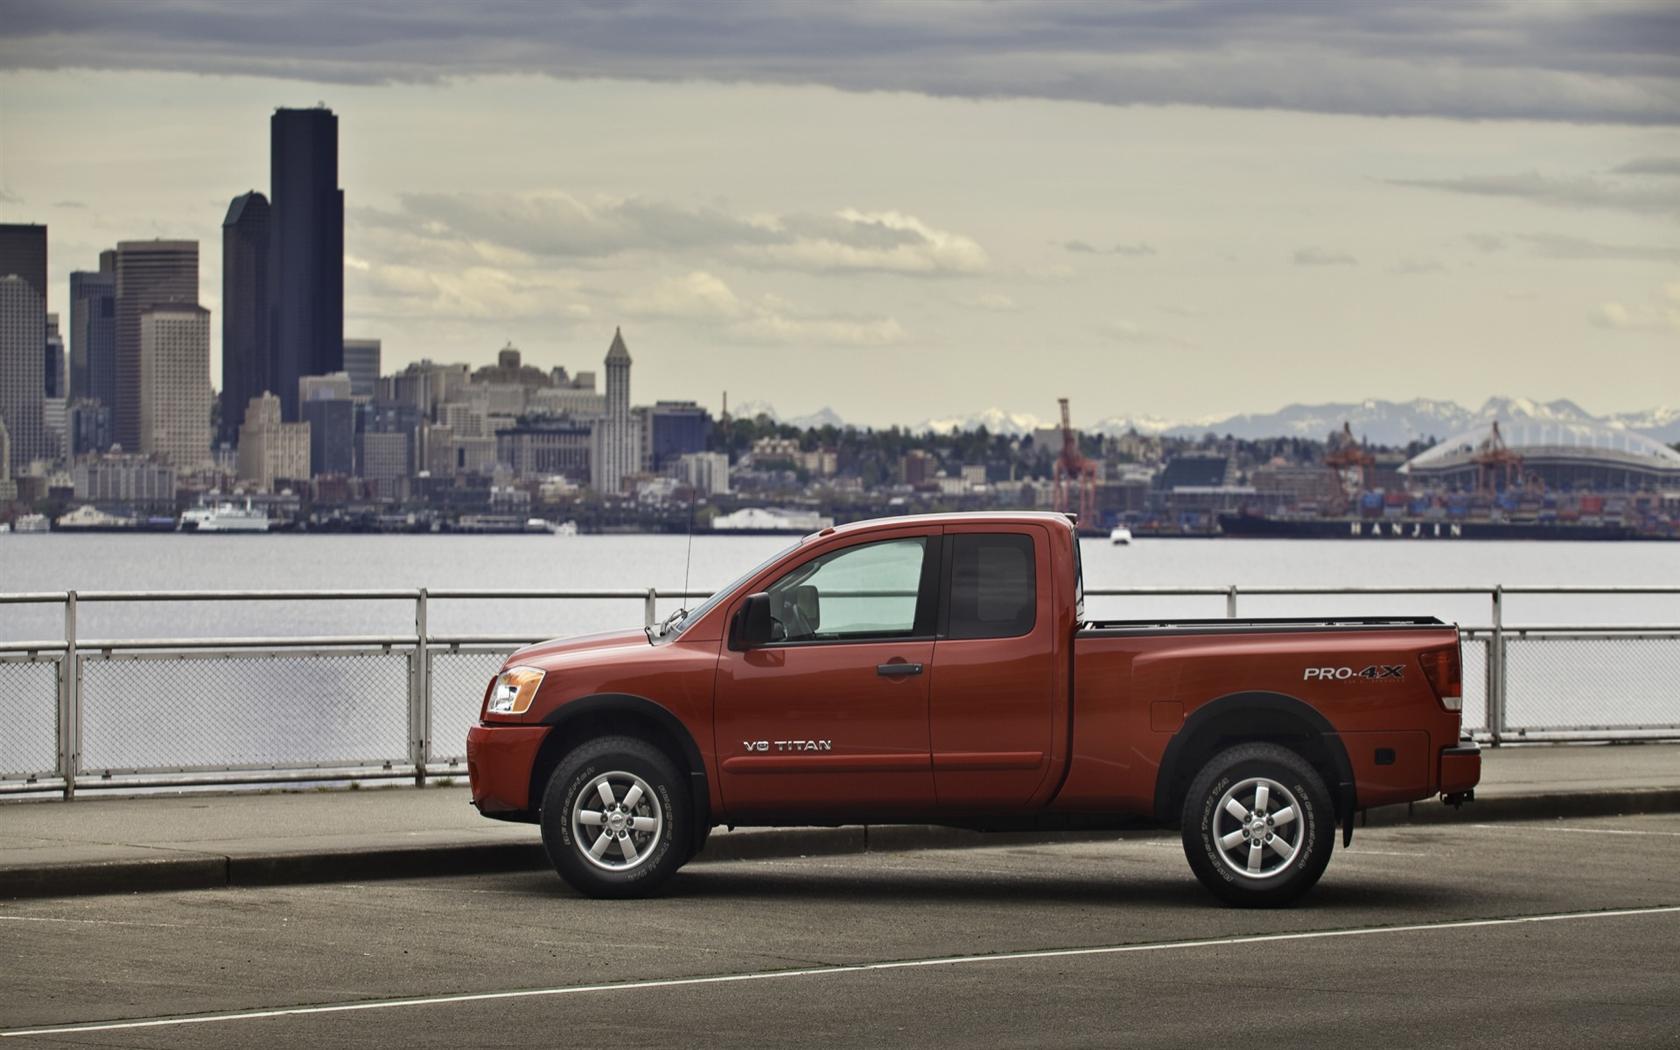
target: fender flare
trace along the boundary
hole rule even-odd
[[[550,738],[565,733],[566,726],[581,718],[599,714],[627,714],[646,718],[661,727],[678,743],[689,771],[691,800],[695,816],[692,849],[697,852],[712,827],[709,785],[702,753],[687,726],[666,707],[646,697],[625,693],[595,693],[564,702],[543,716],[538,723],[551,726]]]
[[[1321,712],[1300,699],[1278,692],[1255,690],[1224,695],[1196,708],[1168,742],[1157,771],[1154,808],[1157,820],[1167,824],[1176,820],[1177,814],[1172,812],[1173,787],[1186,744],[1204,727],[1223,715],[1235,711],[1275,713],[1295,718],[1309,725],[1322,740],[1335,771],[1336,783],[1329,785],[1343,826],[1344,846],[1351,838],[1353,817],[1357,807],[1356,785],[1349,759],[1339,733]]]

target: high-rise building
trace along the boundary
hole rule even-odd
[[[270,322],[268,269],[270,246],[270,210],[267,198],[255,190],[233,198],[223,224],[222,289],[222,376],[220,429],[217,442],[236,443],[245,408],[251,399],[273,388],[268,343]]]
[[[66,399],[68,379],[64,339],[59,326],[59,314],[50,312],[45,315],[45,351],[43,364],[45,396],[49,398]]]
[[[10,440],[4,419],[0,417],[0,508],[16,499],[17,492],[15,483],[10,476]]]
[[[605,359],[606,381],[606,413],[595,425],[594,454],[592,458],[592,485],[601,492],[618,493],[625,478],[636,473],[640,465],[640,429],[632,418],[630,403],[630,373],[632,361],[619,329],[615,329],[615,334]]]
[[[197,305],[198,279],[198,245],[196,241],[120,241],[116,251],[116,325],[113,424],[113,440],[129,452],[141,448],[141,315],[151,307],[164,304]]]
[[[14,477],[24,472],[32,461],[49,455],[43,413],[45,389],[44,378],[45,313],[41,297],[27,279],[16,274],[0,275],[0,416],[10,436],[10,469]]]
[[[308,423],[283,423],[280,399],[270,392],[251,399],[243,415],[244,422],[239,436],[237,461],[239,478],[262,490],[271,490],[278,480],[306,481],[309,476],[310,439]]]
[[[310,477],[329,475],[351,476],[354,472],[355,424],[355,404],[352,398],[352,380],[345,372],[330,375],[303,377],[299,384],[300,415],[310,426]]]
[[[77,457],[87,454],[103,452],[110,447],[110,408],[94,398],[72,400],[66,408],[66,440],[65,457],[73,461]]]
[[[202,469],[210,464],[211,385],[209,375],[209,311],[195,304],[169,303],[152,306],[141,314],[141,451],[169,463],[179,471]]]
[[[659,474],[678,457],[706,450],[711,428],[711,420],[708,412],[694,401],[659,401],[654,405],[636,410],[637,419],[641,423],[642,471]]]
[[[343,353],[343,370],[350,376],[352,395],[357,398],[374,398],[380,375],[382,344],[380,339],[345,339]]]
[[[269,302],[272,320],[270,331],[271,389],[279,392],[286,420],[298,419],[297,385],[300,377],[343,371],[343,193],[337,184],[337,116],[323,106],[310,109],[277,109],[271,119],[271,156]]]
[[[48,297],[47,272],[48,251],[46,226],[37,224],[0,224],[0,278],[12,273],[25,280],[41,300],[41,309],[45,314]]]
[[[97,272],[77,271],[70,274],[70,318],[69,341],[70,363],[70,397],[82,399],[95,399],[107,407],[113,407],[116,399],[116,254],[113,249],[100,253],[100,268]]]

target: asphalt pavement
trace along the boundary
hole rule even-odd
[[[700,862],[681,871],[661,898],[623,903],[583,900],[546,872],[0,901],[0,1047],[581,1046],[1187,1046],[1674,1047],[1680,1017],[1680,815],[1497,823],[1409,824],[1370,828],[1334,856],[1322,884],[1294,909],[1254,912],[1218,907],[1189,874],[1176,838],[1130,834],[1104,841]]]
[[[88,791],[72,802],[51,799],[0,802],[0,897],[47,896],[547,869],[536,827],[485,820],[473,808],[459,779],[451,786],[107,797]],[[1530,820],[1621,814],[1680,812],[1680,744],[1504,747],[1484,751],[1484,776],[1475,801],[1457,811],[1435,801],[1375,810],[1367,815],[1370,827],[1398,823]],[[991,836],[938,827],[845,827],[714,832],[704,858],[718,860],[1052,841],[1058,836]]]

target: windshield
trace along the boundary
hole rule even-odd
[[[803,539],[781,549],[735,579],[714,591],[705,601],[650,637],[662,638],[679,636],[686,628],[699,620],[743,584],[798,547],[802,543]]]

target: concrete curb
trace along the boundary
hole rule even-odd
[[[435,877],[545,870],[551,867],[540,843],[499,843],[303,851],[230,856],[174,850],[155,858],[0,867],[0,899]],[[1112,839],[1117,832],[1029,832],[989,833],[933,826],[846,826],[842,827],[747,830],[714,835],[698,859],[703,862],[1034,844]],[[1434,801],[1368,810],[1359,827],[1408,824],[1473,823],[1680,812],[1680,787],[1491,797],[1454,809]]]

